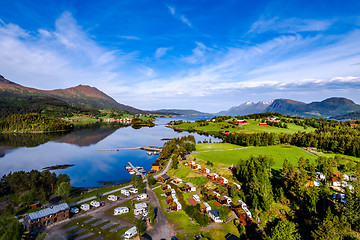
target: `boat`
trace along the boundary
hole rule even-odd
[[[154,153],[151,152],[147,152],[146,154],[150,156]]]
[[[135,171],[129,171],[130,176],[131,175],[135,174]]]

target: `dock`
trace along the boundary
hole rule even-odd
[[[133,166],[131,162],[128,162],[128,164],[136,174],[137,175],[139,175],[143,178],[145,178],[144,174],[140,172],[137,168]]]
[[[140,148],[142,150],[154,152],[161,152],[162,150],[162,148],[149,146],[145,146]]]

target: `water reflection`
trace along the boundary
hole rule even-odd
[[[106,128],[84,129],[74,131],[65,135],[57,137],[39,145],[30,146],[26,145],[21,147],[13,148],[17,146],[7,147],[13,149],[5,153],[7,154],[0,159],[0,175],[13,171],[37,169],[40,170],[45,167],[66,164],[74,164],[75,166],[66,169],[54,170],[57,173],[67,173],[71,178],[71,182],[73,186],[100,186],[107,182],[122,183],[120,182],[128,181],[132,178],[123,167],[130,161],[136,166],[142,166],[146,171],[151,169],[151,165],[155,162],[157,156],[148,156],[144,150],[109,151],[105,152],[97,150],[103,149],[128,148],[143,146],[162,146],[164,142],[160,139],[167,138],[179,137],[190,134],[186,132],[176,132],[169,128],[165,128],[165,124],[171,120],[195,120],[203,117],[181,118],[170,119],[168,118],[157,119],[155,128],[148,128],[134,129],[130,127],[116,129]],[[210,138],[214,141],[220,141],[213,138],[192,133],[198,142]],[[4,145],[7,142],[0,142]]]

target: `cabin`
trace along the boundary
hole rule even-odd
[[[206,177],[211,180],[214,180],[219,177],[219,175],[215,173],[209,173],[209,175],[208,173]]]
[[[142,203],[138,203],[134,205],[135,209],[142,208],[147,208],[148,207],[147,203],[143,202]]]
[[[183,181],[179,178],[177,178],[173,180],[172,183],[176,185],[178,185],[182,183]]]
[[[124,233],[124,235],[125,239],[129,239],[135,236],[136,234],[137,236],[137,230],[136,226],[135,226],[131,228]]]
[[[240,190],[241,189],[241,185],[234,182],[233,184],[234,184],[237,190]]]
[[[224,178],[220,177],[215,179],[216,183],[221,184],[225,183],[224,182]]]
[[[358,124],[350,124],[350,127],[354,128],[358,127]]]
[[[125,207],[118,207],[114,209],[114,215],[120,215],[126,213],[130,212],[129,211],[129,208]]]
[[[134,194],[138,193],[138,189],[136,188],[131,188],[130,187],[129,192]]]
[[[166,203],[169,204],[173,202],[175,200],[171,197],[173,196],[167,196],[166,199]]]
[[[117,201],[118,199],[119,198],[115,195],[110,195],[106,198],[110,201]]]
[[[200,203],[200,197],[197,195],[193,195],[193,198],[195,201]]]
[[[193,164],[192,166],[191,164],[191,169],[195,169],[194,170],[201,168],[202,167],[198,164]]]
[[[101,203],[100,205],[100,202],[93,200],[95,201],[92,201],[90,202],[90,206],[98,208],[96,207],[100,207]]]
[[[63,203],[61,204],[52,206],[52,207],[40,210],[40,211],[35,212],[26,214],[23,222],[25,230],[31,232],[51,225],[60,222],[64,220],[69,219],[69,207],[67,203]]]
[[[200,205],[200,212],[202,213],[206,212],[206,207],[202,202]]]
[[[171,178],[167,175],[165,174],[163,175],[162,175],[159,177],[158,177],[157,181],[160,182],[164,183]]]
[[[139,194],[137,197],[137,199],[138,201],[143,200],[149,197],[148,196],[146,193],[141,193],[143,194]]]
[[[156,172],[160,170],[160,168],[159,164],[153,164],[151,170],[149,171]]]
[[[165,190],[165,195],[168,196],[172,194],[171,188],[170,190],[169,188]]]
[[[166,190],[168,187],[168,185],[166,184],[162,184],[161,187],[162,190]]]
[[[82,204],[80,207],[81,210],[86,211],[90,210],[90,205],[88,204]]]
[[[332,185],[335,187],[341,187],[341,183],[338,177],[333,177],[332,180]]]
[[[130,196],[130,192],[129,191],[125,189],[121,189],[121,194],[125,195],[126,196]]]
[[[216,223],[221,223],[222,221],[220,218],[218,210],[213,209],[209,211],[208,214],[211,219]]]
[[[184,185],[187,191],[191,192],[196,191],[196,187],[192,184],[191,183],[187,183]]]

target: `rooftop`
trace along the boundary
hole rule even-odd
[[[56,205],[49,208],[44,209],[36,212],[30,213],[28,215],[31,220],[34,220],[42,218],[46,216],[47,216],[58,213],[59,212],[63,211],[67,209],[69,209],[69,207],[67,203],[61,203],[63,204]]]

